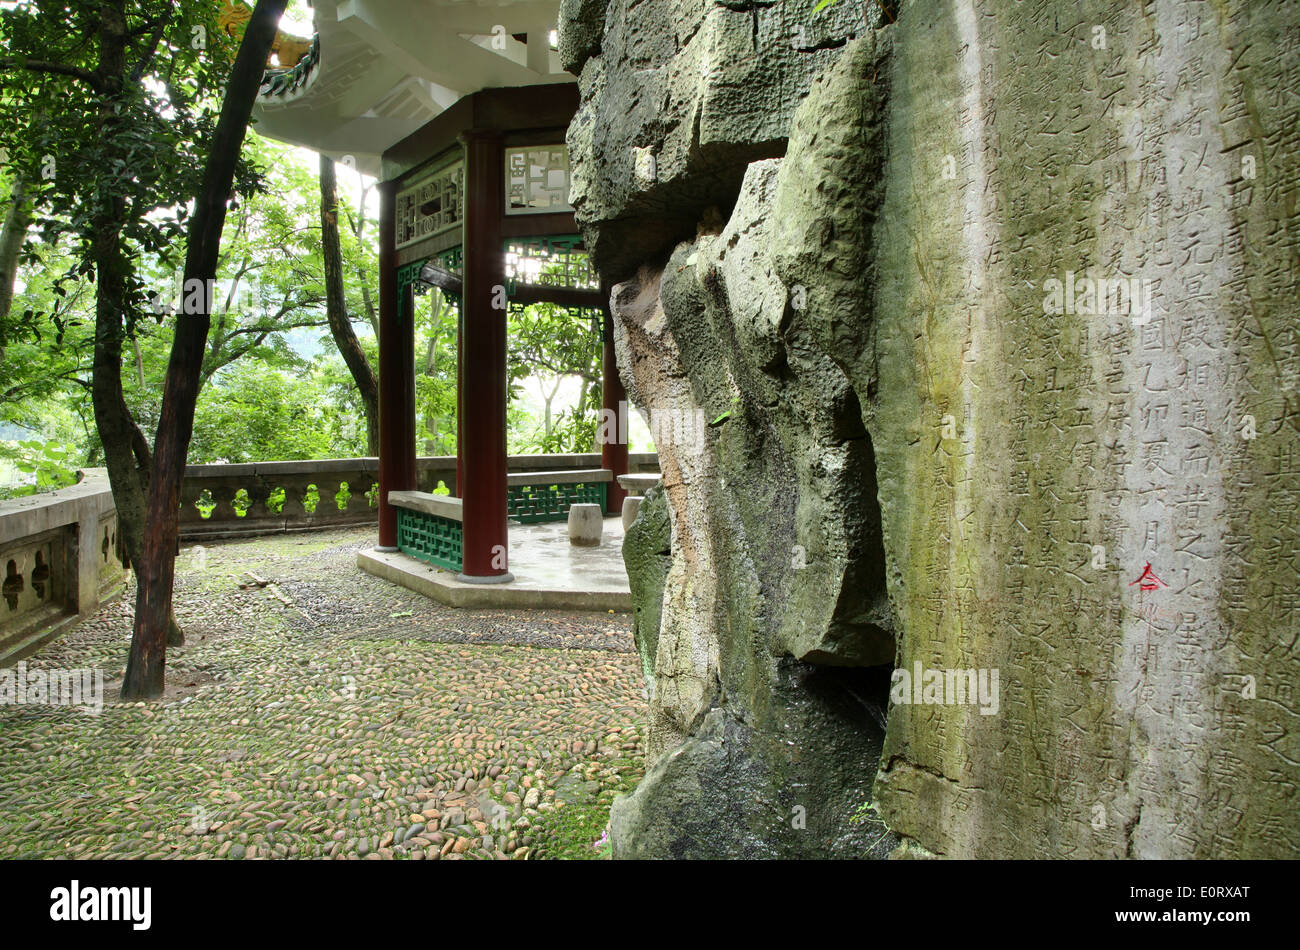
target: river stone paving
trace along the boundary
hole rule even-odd
[[[356,550],[373,542],[373,529],[362,528],[232,542],[183,551],[178,561],[176,612],[189,637],[185,647],[168,652],[168,693],[159,704],[121,704],[116,699],[130,635],[131,593],[26,661],[29,669],[103,669],[104,709],[96,713],[50,706],[0,705],[0,857],[528,859],[563,853],[606,855],[596,843],[559,841],[549,826],[591,829],[591,816],[643,774],[642,722],[645,696],[627,614],[448,609],[356,570]],[[564,808],[584,808],[584,822],[555,821]]]

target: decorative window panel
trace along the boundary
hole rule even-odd
[[[463,254],[462,247],[457,245],[435,255],[433,259],[436,264],[445,270],[459,275],[463,274]]]
[[[463,277],[463,248],[458,245],[433,256],[433,263],[444,270]],[[459,314],[461,306],[461,295],[444,290],[435,290],[435,292],[441,293],[444,297]]]
[[[570,169],[568,149],[561,145],[505,149],[506,213],[511,215],[549,212],[572,211],[568,199],[570,180]]]
[[[542,236],[512,239],[506,241],[506,274],[508,282],[582,289],[599,289],[599,278],[591,264],[589,253],[582,247],[582,237],[574,235]]]
[[[401,247],[448,230],[461,224],[463,217],[463,163],[457,162],[432,174],[399,193],[396,198],[396,247]]]

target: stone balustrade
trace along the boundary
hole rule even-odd
[[[0,667],[18,661],[122,591],[127,574],[120,558],[116,513],[106,473],[101,469],[87,471],[79,484],[56,492],[0,502]],[[262,534],[375,523],[377,519],[377,458],[189,465],[182,487],[180,537],[188,543]],[[511,487],[588,480],[601,463],[598,454],[510,456]],[[431,494],[441,485],[454,493],[456,485],[456,457],[443,456],[418,459],[419,490]],[[656,454],[632,454],[628,465],[633,472],[653,472],[659,468]],[[442,513],[458,506],[458,499],[436,496]]]
[[[106,474],[92,470],[78,484],[58,491],[0,502],[0,648],[0,666],[7,665],[31,653],[75,623],[96,612],[102,602],[122,592],[126,575],[118,551],[117,518]]]
[[[376,522],[378,459],[371,458],[328,460],[197,465],[188,466],[182,489],[181,536],[185,542],[279,532],[363,524]],[[598,454],[511,455],[507,461],[511,476],[597,469],[600,463]],[[456,489],[456,457],[438,456],[417,459],[418,490],[431,493],[441,484],[454,493]],[[657,454],[644,453],[631,455],[628,466],[634,471],[657,471]]]
[[[192,541],[370,523],[376,520],[378,459],[372,458],[303,461],[283,461],[240,464],[188,465],[182,488],[180,531],[183,540]]]

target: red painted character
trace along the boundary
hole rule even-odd
[[[1154,591],[1161,587],[1169,587],[1166,583],[1160,580],[1152,571],[1151,563],[1147,562],[1141,575],[1129,584],[1129,587],[1139,583],[1141,591]]]

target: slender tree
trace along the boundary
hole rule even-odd
[[[207,103],[229,69],[213,6],[148,0],[69,0],[56,4],[27,4],[0,9],[0,30],[7,55],[0,57],[0,146],[27,190],[37,240],[53,248],[66,234],[76,241],[76,261],[59,283],[95,280],[95,326],[91,397],[126,554],[138,577],[143,548],[144,503],[150,450],[125,401],[121,376],[124,346],[145,310],[145,291],[136,267],[138,254],[166,253],[183,229],[177,209],[197,190],[194,146],[212,127]],[[180,629],[170,622],[173,643],[181,640]],[[247,171],[240,178],[251,188]]]
[[[326,309],[332,337],[359,391],[366,419],[368,455],[378,456],[378,384],[376,376],[352,327],[347,307],[339,230],[336,174],[334,161],[322,152],[319,173],[321,205],[322,254],[326,291]]]
[[[183,286],[204,288],[198,313],[180,315],[174,334],[152,462],[143,557],[139,574],[132,644],[122,688],[123,699],[151,698],[160,695],[164,687],[166,643],[172,604],[181,486],[194,419],[213,304],[206,290],[215,281],[222,233],[243,142],[271,47],[287,0],[258,0],[244,33],[231,72],[189,227]]]
[[[25,185],[21,177],[15,177],[11,187],[7,210],[0,228],[0,331],[7,325],[11,308],[20,255],[31,220],[31,213]],[[0,333],[0,362],[5,357],[4,336]]]

